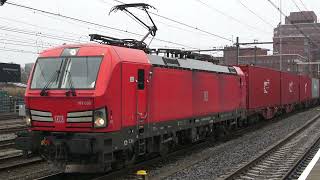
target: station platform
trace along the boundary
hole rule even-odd
[[[308,165],[298,179],[299,180],[320,180],[320,148]]]

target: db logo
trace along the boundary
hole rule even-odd
[[[64,123],[64,116],[62,115],[58,115],[54,117],[54,121],[57,123]]]

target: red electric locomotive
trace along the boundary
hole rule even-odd
[[[219,125],[235,123],[235,120],[245,116],[245,80],[241,69],[236,67],[221,66],[208,62],[185,58],[172,58],[149,55],[140,50],[107,45],[93,44],[86,44],[82,45],[67,45],[42,52],[36,63],[26,91],[27,122],[31,131],[28,136],[19,136],[16,142],[20,149],[29,150],[37,149],[47,158],[67,163],[63,166],[66,172],[103,171],[108,169],[115,163],[127,161],[144,154],[168,151],[173,144],[181,144],[187,141],[192,142],[208,136]]]
[[[153,27],[142,23],[149,31],[141,41],[130,39],[118,39],[94,34],[90,35],[92,40],[102,44],[89,44],[67,45],[47,50],[41,53],[36,63],[29,80],[25,98],[26,102],[26,120],[30,129],[29,133],[20,134],[16,140],[16,147],[25,151],[39,151],[42,156],[53,161],[66,172],[103,172],[113,168],[118,168],[142,156],[153,153],[165,154],[175,145],[197,141],[225,128],[234,126],[245,119],[246,95],[246,81],[240,68],[229,66],[220,66],[204,60],[195,60],[192,52],[180,52],[172,50],[159,50],[155,53],[166,53],[166,57],[149,54],[150,50],[143,41],[150,35],[155,36],[157,29],[149,15]],[[111,11],[119,10],[129,12],[128,8],[142,8],[149,16],[148,9],[153,6],[141,3],[115,6]],[[128,13],[141,22],[134,14]]]
[[[250,66],[224,66],[216,65],[197,54],[187,51],[158,49],[155,53],[165,53],[166,56],[153,55],[143,42],[146,36],[140,41],[129,39],[119,39],[93,34],[90,39],[101,43],[66,45],[43,51],[37,60],[29,80],[25,96],[26,108],[26,120],[30,132],[19,134],[16,140],[16,147],[25,151],[39,152],[42,156],[52,161],[66,172],[104,172],[112,168],[118,168],[132,162],[139,157],[154,153],[166,154],[176,145],[191,143],[205,138],[214,134],[220,134],[233,127],[239,127],[250,119],[262,116],[266,119],[270,119],[278,112],[285,111],[289,112],[298,104],[306,104],[319,96],[319,81],[315,79],[311,81],[308,77],[289,74],[278,71]],[[114,10],[125,10],[129,7],[139,7],[145,10],[151,6],[144,4],[118,5]],[[157,29],[155,25],[149,28],[149,34],[154,36]]]

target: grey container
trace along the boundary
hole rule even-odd
[[[318,98],[319,96],[319,79],[313,78],[312,79],[312,98]]]

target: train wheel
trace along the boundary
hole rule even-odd
[[[114,153],[114,154],[116,161],[111,163],[111,168],[115,170],[120,169],[124,167],[125,167],[125,163],[127,158],[126,157],[126,156],[123,151],[118,152]]]
[[[29,151],[27,150],[23,150],[23,152],[22,153],[24,158],[26,158],[30,157]]]
[[[217,125],[216,128],[216,132],[215,137],[218,139],[222,139],[228,136],[228,131],[224,125]]]
[[[126,157],[125,164],[127,165],[134,164],[136,160],[136,156],[137,157],[135,152],[134,151],[134,147],[132,147],[127,150],[126,151]]]
[[[244,127],[245,125],[245,119],[239,118],[237,122],[237,127],[240,128]]]
[[[161,142],[160,147],[159,153],[161,157],[166,157],[168,155],[170,148],[170,147],[169,143],[162,143]]]
[[[112,162],[111,164],[111,168],[114,170],[118,170],[124,168],[125,166],[125,161],[121,160],[122,161],[118,160],[120,161],[117,160],[116,162]]]

